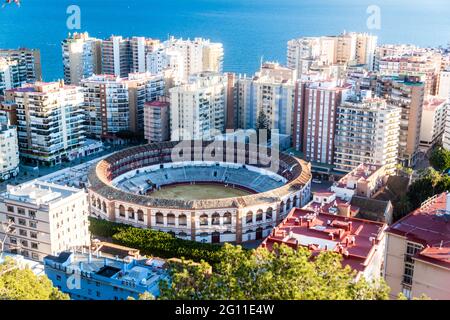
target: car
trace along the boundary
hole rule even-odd
[[[316,179],[312,179],[312,182],[317,184],[321,184],[323,182],[319,179],[315,178]]]

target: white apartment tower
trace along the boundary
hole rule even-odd
[[[226,118],[227,94],[227,83],[228,77],[222,74],[213,72],[204,72],[192,76],[187,84],[174,87],[170,89],[170,108],[171,130],[171,141],[192,140],[210,140],[216,135],[223,132],[225,128]]]
[[[0,125],[0,180],[6,180],[17,175],[19,171],[19,155],[17,133],[17,127],[8,124],[2,123]]]
[[[20,155],[26,162],[49,166],[57,164],[66,159],[70,160],[71,153],[83,146],[85,139],[84,116],[82,108],[83,102],[83,94],[81,88],[74,86],[66,86],[62,81],[49,83],[39,82],[32,84],[28,84],[19,88],[6,91],[6,100],[16,104],[18,128],[18,136]]]
[[[5,58],[0,57],[0,95],[3,95],[6,90],[19,87],[25,83],[25,81],[22,81],[21,73],[21,69],[17,60],[12,60]]]
[[[198,38],[185,40],[172,37],[164,42],[160,48],[153,53],[150,53],[148,57],[148,70],[154,73],[159,73],[163,70],[169,68],[179,68],[174,72],[179,78],[179,82],[187,82],[190,75],[207,71],[222,73],[223,69],[223,45],[220,43],[214,43],[209,40]]]
[[[381,165],[386,165],[388,172],[393,173],[397,162],[397,158],[399,142],[400,119],[401,109],[397,107],[388,105],[385,100],[368,98],[363,100],[354,96],[337,108],[335,142],[335,156],[334,160],[335,170],[345,172],[349,172],[358,166],[363,163]]]
[[[42,261],[45,256],[58,254],[63,251],[90,245],[90,235],[88,229],[88,221],[89,209],[86,190],[63,186],[35,180],[18,186],[8,186],[7,191],[0,194],[0,223],[11,223],[12,230],[6,236],[5,251],[19,254],[37,261]],[[5,236],[4,230],[0,228],[0,237],[2,240]]]
[[[262,113],[268,121],[268,129],[274,130],[278,130],[280,134],[292,136],[294,110],[296,106],[296,78],[293,70],[279,65],[278,63],[267,62],[262,65],[260,71],[256,73],[254,77],[250,78],[241,77],[237,79],[236,87],[237,89],[237,124],[240,129],[263,129],[258,127],[258,119]]]
[[[79,85],[82,79],[92,76],[92,75],[101,73],[101,40],[90,37],[88,33],[75,33],[71,36],[69,33],[69,37],[62,41],[62,48],[64,71],[64,80],[66,84]]]
[[[367,69],[372,70],[373,68],[374,58],[377,41],[377,37],[373,35],[365,33],[344,33],[337,36],[307,37],[290,40],[288,43],[287,58],[287,66],[297,71],[298,77],[309,72],[312,67],[321,67],[339,64],[358,65],[365,65]]]

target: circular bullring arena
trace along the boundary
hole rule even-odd
[[[165,142],[130,148],[116,153],[100,161],[89,173],[89,196],[92,215],[99,218],[144,228],[149,228],[172,233],[179,238],[211,243],[231,242],[240,243],[245,241],[263,239],[287,214],[292,207],[305,205],[311,197],[311,166],[302,160],[282,153],[278,154],[269,149],[247,144],[216,142],[186,141],[182,145],[178,142]]]

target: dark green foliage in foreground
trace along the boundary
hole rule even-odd
[[[223,246],[206,243],[202,243],[180,239],[169,233],[148,229],[142,229],[112,222],[90,218],[90,229],[91,233],[97,236],[107,237],[111,237],[114,243],[141,250],[141,254],[156,256],[163,258],[183,258],[199,262],[203,260],[213,265],[217,263],[221,260],[222,250]]]
[[[208,272],[209,267],[207,263],[192,265],[174,264],[171,269],[172,284],[160,283],[161,293],[160,299],[213,300],[217,299],[230,300],[256,299],[267,300],[337,300],[345,299],[360,300],[381,300],[388,299],[389,289],[382,279],[377,283],[369,283],[363,279],[355,282],[355,272],[348,267],[343,268],[341,264],[342,256],[332,252],[324,252],[312,260],[310,251],[305,248],[295,250],[284,245],[277,247],[271,252],[262,248],[250,251],[244,251],[241,247],[225,244],[221,261],[216,265],[212,274]]]

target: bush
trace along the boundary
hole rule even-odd
[[[122,229],[126,228],[130,228],[130,226],[123,224],[115,223],[95,218],[89,217],[90,224],[89,229],[92,234],[97,236],[110,238],[111,237]]]
[[[94,218],[90,218],[90,230],[92,234],[105,237],[112,237],[114,243],[137,249],[143,254],[157,256],[163,258],[180,258],[189,259],[198,262],[203,260],[213,265],[220,262],[222,253],[222,246],[217,244],[201,243],[177,238],[171,234],[159,231],[148,229],[142,229],[122,224],[115,223],[104,220],[99,220]]]

